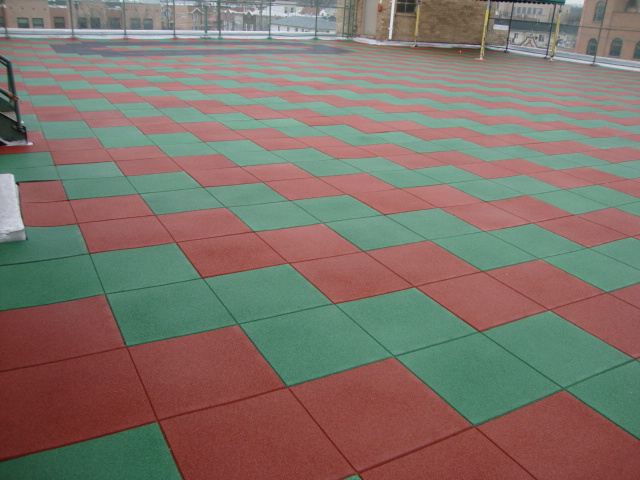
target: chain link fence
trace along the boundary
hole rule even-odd
[[[551,57],[556,57],[592,63],[619,65],[640,68],[640,11],[638,7],[638,0],[627,0],[616,2],[586,0],[583,4],[552,5],[498,2],[491,12],[492,28],[491,47]]]
[[[76,37],[103,36],[133,36],[138,37],[171,36],[224,37],[230,36],[273,37],[349,37],[353,35],[355,16],[353,11],[356,0],[299,0],[295,1],[249,0],[240,1],[202,0],[0,0],[0,26],[6,36],[49,36],[64,35]]]

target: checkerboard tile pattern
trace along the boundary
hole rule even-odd
[[[416,478],[633,478],[640,468],[640,98],[639,74],[490,53],[479,63],[474,51],[410,49],[343,42],[174,41],[13,39],[0,42],[13,62],[31,144],[0,149],[0,173],[12,173],[19,184],[28,241],[0,245],[0,478],[95,478],[106,472],[117,478],[411,479]]]

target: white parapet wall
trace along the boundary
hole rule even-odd
[[[26,236],[25,229],[20,210],[19,193],[18,185],[16,184],[14,175],[8,174],[0,174],[0,242],[9,242],[26,240]]]

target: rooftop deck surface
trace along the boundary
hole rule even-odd
[[[3,53],[13,59],[23,113],[33,146],[0,148],[0,173],[13,173],[19,185],[28,241],[0,244],[0,478],[271,479],[559,479],[639,479],[640,457],[640,74],[490,52],[484,61],[476,61],[477,51],[397,48],[340,41],[104,41],[57,39],[1,40]]]

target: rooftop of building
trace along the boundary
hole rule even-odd
[[[1,48],[14,62],[22,109],[32,146],[0,147],[0,172],[16,176],[28,240],[0,244],[0,478],[364,479],[635,479],[640,471],[640,83],[639,73],[488,51],[481,62],[477,50],[396,47],[340,41],[172,40],[124,40],[0,39]]]

